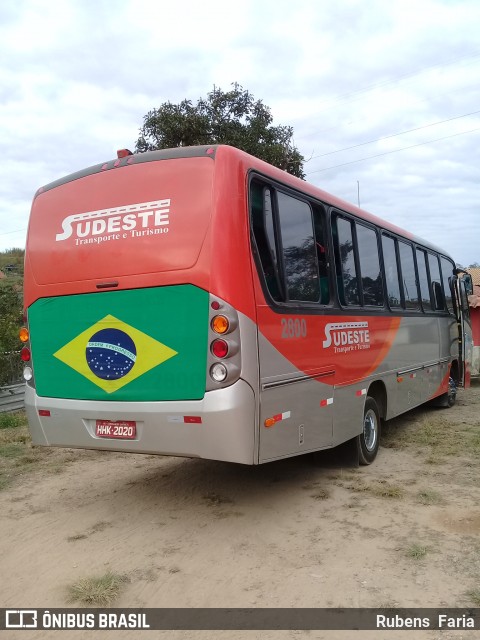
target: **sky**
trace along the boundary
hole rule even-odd
[[[0,134],[2,158],[0,185],[0,250],[24,246],[32,198],[38,187],[86,167],[116,158],[117,148],[134,148],[145,114],[167,101],[177,103],[186,98],[195,102],[217,86],[226,91],[236,81],[270,108],[276,125],[292,125],[295,144],[305,158],[306,180],[438,245],[464,266],[480,261],[480,4],[477,0],[295,0],[244,0],[241,4],[214,0],[169,2],[155,0],[2,0],[0,7]]]

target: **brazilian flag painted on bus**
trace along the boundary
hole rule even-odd
[[[208,326],[208,293],[191,285],[174,286],[62,296],[37,300],[29,309],[28,315],[36,389],[39,396],[93,400],[148,401],[201,399],[205,391]]]

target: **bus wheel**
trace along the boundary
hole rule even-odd
[[[359,461],[361,465],[370,465],[374,460],[378,452],[381,429],[380,414],[375,400],[368,396],[365,403],[363,425],[363,431],[357,437],[359,457]]]

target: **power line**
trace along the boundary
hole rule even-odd
[[[22,232],[28,230],[25,228],[21,229],[15,230],[14,231],[4,232],[0,233],[0,236],[7,235],[11,234],[16,233]]]
[[[314,173],[325,171],[330,169],[337,168],[380,157],[417,147],[455,137],[475,132],[480,130],[480,127],[467,131],[424,142],[413,145],[399,149],[386,152],[363,158],[333,166],[315,170],[309,172],[305,175],[310,175]]]
[[[448,122],[480,113],[480,110],[444,120],[403,131],[398,133],[385,136],[370,141],[364,142],[344,148],[310,157],[308,161],[313,159],[335,154],[344,151],[349,150],[395,137],[417,131]]]

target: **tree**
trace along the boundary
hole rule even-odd
[[[293,143],[293,127],[284,125],[274,126],[270,109],[260,100],[255,101],[254,96],[235,82],[230,91],[225,92],[216,87],[208,94],[206,99],[200,98],[196,105],[186,99],[178,104],[167,102],[146,114],[135,149],[140,152],[183,146],[218,144],[228,144],[239,148],[278,167],[297,177],[304,178],[303,167],[304,158]]]
[[[0,288],[0,384],[4,384],[15,381],[19,377],[21,369],[21,362],[18,353],[20,346],[18,332],[22,322],[22,305],[20,293],[15,285],[8,284]]]

